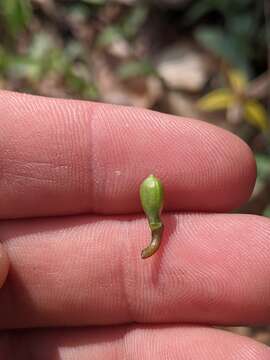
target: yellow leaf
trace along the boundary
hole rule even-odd
[[[243,93],[247,86],[248,82],[248,80],[244,72],[243,72],[239,70],[233,69],[229,71],[228,72],[228,78],[230,85],[234,92],[239,93]]]
[[[223,88],[225,89],[218,89],[211,92],[206,95],[199,100],[197,104],[199,110],[204,111],[209,111],[209,112],[218,110],[222,110],[226,109],[231,105],[232,105],[235,99],[233,94],[231,90],[229,89]]]
[[[269,128],[269,122],[267,117],[267,113],[263,105],[259,102],[255,100],[248,100],[244,105],[244,116],[246,120],[254,126],[258,128],[262,131],[264,131]]]

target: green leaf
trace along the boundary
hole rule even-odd
[[[83,92],[83,95],[84,99],[94,100],[98,100],[100,97],[100,95],[97,87],[93,82],[92,84],[88,84],[85,88]]]
[[[197,21],[202,17],[211,13],[216,12],[222,15],[226,20],[230,20],[234,16],[238,18],[241,23],[241,18],[244,11],[246,11],[249,5],[253,0],[239,0],[235,1],[223,0],[202,0],[200,1],[193,1],[191,7],[187,10],[186,17],[188,22],[192,24]],[[241,25],[239,29],[242,29]]]
[[[64,50],[64,56],[67,57],[68,61],[71,62],[76,61],[74,60],[80,59],[85,57],[85,48],[84,48],[82,43],[78,41],[72,40],[67,44],[67,45]]]
[[[106,0],[81,0],[82,2],[87,3],[93,5],[102,5],[106,3],[108,1]]]
[[[262,154],[256,154],[255,156],[257,167],[257,175],[259,179],[265,181],[269,181],[270,179],[270,156],[269,156]]]
[[[148,13],[148,8],[143,5],[139,5],[132,8],[132,9],[125,18],[123,22],[121,27],[124,34],[129,39],[135,36],[144,22],[146,18]]]
[[[56,45],[52,36],[50,36],[47,32],[43,31],[38,33],[34,34],[32,42],[29,48],[29,53],[28,51],[29,56],[33,59],[40,60],[44,60],[44,57],[48,58],[48,55],[53,48],[57,46]]]
[[[68,88],[77,95],[85,99],[89,99],[96,100],[99,95],[98,90],[94,83],[91,80],[89,76],[88,69],[84,64],[77,65],[75,66],[70,65],[66,70],[64,76],[65,83]]]
[[[208,12],[212,10],[211,7],[211,5],[206,2],[208,1],[197,1],[199,2],[194,2],[194,4],[188,9],[186,15],[186,19],[183,21],[187,24],[193,24],[198,21],[201,17],[205,16]]]
[[[123,79],[127,79],[139,76],[147,76],[155,73],[155,71],[153,67],[149,62],[145,60],[140,60],[142,61],[132,61],[122,64],[118,69],[118,75]]]
[[[246,38],[251,35],[254,30],[255,23],[254,16],[254,15],[251,10],[248,11],[239,15],[239,13],[235,13],[231,15],[231,16],[227,18],[227,28],[229,28],[231,32],[237,36],[241,36]]]
[[[97,39],[97,45],[101,47],[105,47],[111,44],[115,41],[120,39],[123,38],[123,35],[121,30],[120,27],[116,26],[108,26],[101,32]]]
[[[5,49],[0,46],[0,72],[3,73],[5,72],[8,67],[9,61],[9,55],[5,50]]]
[[[235,99],[234,95],[230,89],[222,88],[223,89],[218,89],[211,92],[206,95],[199,100],[197,104],[199,110],[211,112],[211,111],[224,110],[226,109],[234,103]]]
[[[256,100],[248,100],[244,105],[244,117],[248,122],[262,131],[266,131],[269,127],[269,122],[267,117],[267,113],[264,107],[261,103]]]
[[[269,205],[264,209],[263,214],[264,216],[269,217],[270,217],[270,205]]]
[[[32,9],[31,4],[29,0],[1,0],[0,4],[0,8],[9,31],[12,35],[16,35],[26,27],[29,23],[31,19],[32,13]]]
[[[233,34],[218,27],[199,27],[195,32],[195,37],[199,43],[211,51],[216,55],[227,61],[232,67],[238,68],[242,70],[247,73],[251,72],[250,71],[250,66],[247,54],[246,46],[246,42],[243,42],[240,38],[233,35]]]
[[[14,57],[10,58],[10,62],[8,67],[8,71],[10,78],[20,79],[25,78],[23,79],[28,79],[32,81],[37,81],[40,77],[42,73],[42,68],[41,63],[27,57],[12,56]]]
[[[67,70],[70,65],[70,64],[67,57],[62,49],[55,48],[50,51],[48,58],[47,56],[47,66],[45,63],[44,66],[45,71],[53,71],[56,73],[60,74],[64,74]]]
[[[96,6],[90,6],[85,3],[81,3],[77,1],[78,2],[71,3],[71,6],[67,6],[66,8],[66,12],[67,16],[71,19],[71,21],[78,24],[85,23],[90,15],[94,15],[97,10],[100,9]]]

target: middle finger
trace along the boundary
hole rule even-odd
[[[0,293],[0,328],[43,326],[108,324],[132,322],[197,322],[230,324],[235,323],[264,323],[270,320],[269,302],[270,298],[269,270],[270,246],[269,238],[270,230],[270,223],[268,219],[256,216],[223,214],[164,214],[165,231],[162,245],[158,253],[146,260],[140,259],[140,252],[149,240],[150,234],[144,217],[100,217],[88,216],[66,217],[54,219],[16,220],[2,222],[0,227],[1,235],[11,261],[11,270],[6,283]]]

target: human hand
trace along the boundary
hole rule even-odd
[[[270,355],[269,348],[250,339],[212,328],[211,325],[254,324],[269,323],[270,283],[270,221],[262,217],[223,213],[238,207],[249,198],[255,179],[255,164],[251,152],[242,141],[230,133],[206,123],[138,109],[77,101],[49,99],[7,92],[1,92],[0,97],[1,130],[0,135],[0,218],[1,241],[9,256],[11,265],[8,277],[0,292],[0,351],[1,359],[74,360],[119,359],[266,360]],[[151,173],[161,178],[165,186],[164,233],[161,248],[153,257],[142,261],[140,252],[149,243],[149,229],[139,203],[139,183]]]

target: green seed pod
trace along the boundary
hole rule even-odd
[[[143,259],[147,258],[153,255],[159,248],[162,235],[163,231],[163,224],[160,218],[160,215],[163,207],[164,197],[164,189],[162,184],[160,180],[155,177],[154,175],[150,175],[144,180],[140,186],[140,195],[141,203],[148,220],[151,232],[152,238],[150,243],[147,248],[142,251],[141,255]]]

